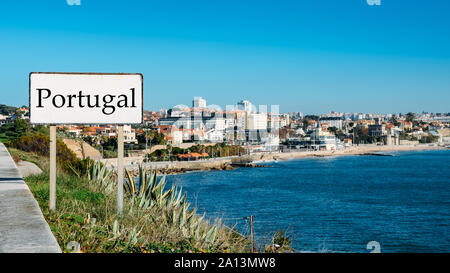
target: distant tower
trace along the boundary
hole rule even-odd
[[[194,97],[193,101],[192,102],[192,107],[197,108],[206,108],[206,100],[201,97]]]
[[[392,144],[392,139],[391,130],[389,129],[388,128],[387,137],[386,145],[391,146]]]
[[[161,108],[159,112],[161,116],[161,117],[166,118],[168,115],[168,110],[164,108]]]
[[[242,110],[246,112],[251,112],[252,110],[252,105],[250,101],[246,100],[241,100],[241,101],[237,103],[237,106],[238,110]]]

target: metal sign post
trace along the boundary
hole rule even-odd
[[[118,139],[117,143],[118,147],[118,165],[117,176],[118,174],[117,181],[118,185],[117,186],[117,212],[122,215],[123,207],[123,186],[124,168],[124,164],[123,160],[124,154],[124,136],[123,125],[119,125],[118,128]]]
[[[54,211],[56,208],[56,126],[51,124],[50,129],[50,161],[50,187],[49,206],[50,210]]]

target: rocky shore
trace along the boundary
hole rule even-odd
[[[150,162],[145,164],[148,170],[155,170],[161,174],[176,174],[194,171],[229,170],[241,167],[267,167],[263,162],[267,162],[296,159],[298,158],[317,157],[337,156],[352,155],[389,155],[389,153],[400,151],[439,150],[448,148],[439,146],[421,145],[384,146],[367,145],[349,147],[345,149],[336,151],[303,151],[285,152],[259,153],[238,157],[226,157],[222,158],[193,161],[161,162]],[[127,170],[133,173],[138,172],[139,162],[134,161],[125,166]],[[116,160],[109,159],[106,163],[110,168],[115,168]]]
[[[267,165],[257,164],[246,158],[233,157],[235,158],[226,158],[205,160],[193,161],[167,162],[152,162],[145,164],[148,170],[156,170],[158,174],[177,174],[194,171],[203,171],[226,170],[232,170],[236,168],[246,167],[249,168],[268,167]],[[138,174],[138,165],[133,165],[131,166],[126,166],[127,170],[133,174]]]

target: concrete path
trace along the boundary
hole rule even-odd
[[[13,253],[17,252],[34,253],[40,252],[55,253],[62,252],[47,223],[44,218],[39,206],[25,182],[23,180],[14,162],[3,143],[0,143],[0,252],[6,252]]]

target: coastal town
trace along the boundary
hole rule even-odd
[[[139,164],[143,162],[162,161],[193,161],[226,157],[239,157],[257,154],[277,154],[281,158],[292,153],[303,154],[319,151],[337,154],[355,150],[355,147],[394,147],[399,150],[415,147],[449,146],[450,142],[450,113],[411,113],[385,114],[332,112],[320,115],[305,115],[301,112],[279,113],[279,105],[270,106],[262,105],[257,107],[247,100],[242,100],[233,105],[228,105],[224,111],[217,105],[208,106],[205,98],[194,97],[190,106],[178,105],[169,109],[161,109],[157,111],[144,111],[144,125],[124,125],[124,135],[125,149],[129,164]],[[101,124],[95,125],[73,125],[58,125],[58,134],[69,148],[80,158],[90,158],[114,164],[114,159],[117,155],[117,126]],[[2,105],[0,116],[0,138],[7,140],[14,132],[14,124],[19,120],[27,121],[29,117],[29,107],[13,107]]]
[[[170,272],[289,272],[294,268],[321,267],[361,269],[354,260],[368,259],[363,265],[383,271],[394,263],[418,268],[419,259],[450,252],[450,77],[450,1],[390,1],[376,0],[342,1],[327,0],[317,1],[121,1],[58,0],[52,1],[3,1],[0,15],[2,60],[0,103],[0,254],[6,253],[13,269],[22,264],[11,259],[23,253],[40,260],[30,266],[62,260],[69,266],[83,264],[70,259],[88,259],[91,253],[115,253],[111,255],[93,255],[100,270],[119,263],[118,259],[133,259],[120,264],[144,264]],[[414,253],[414,259],[403,262],[397,254]],[[425,269],[436,264],[423,261]]]

